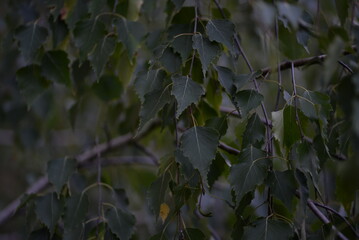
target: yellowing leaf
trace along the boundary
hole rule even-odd
[[[162,203],[160,206],[160,210],[159,215],[162,220],[163,224],[165,222],[166,218],[167,218],[170,211],[170,210],[169,206],[165,203]]]

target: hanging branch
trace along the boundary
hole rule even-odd
[[[285,61],[280,63],[280,65],[273,69],[274,68],[269,67],[263,68],[261,69],[262,75],[257,77],[258,78],[263,77],[261,76],[266,76],[272,72],[277,72],[279,68],[280,71],[286,70],[291,68],[292,62],[295,68],[303,66],[308,66],[316,64],[319,64],[323,62],[327,56],[327,54],[321,54],[321,55],[304,58],[299,59],[291,61]],[[344,56],[352,54],[352,52],[344,51],[342,53],[343,57]],[[352,51],[356,52],[357,48],[354,44],[352,47],[351,45]],[[349,69],[346,70],[350,71]]]
[[[270,156],[272,152],[271,143],[270,145],[271,137],[271,132],[269,128],[268,128],[270,120],[269,122],[269,120],[267,112],[265,107],[263,101],[261,103],[261,107],[263,112],[267,128],[267,145],[266,147],[267,151],[267,155]],[[240,53],[245,61],[251,73],[255,72],[249,61],[242,47],[238,38],[237,34],[235,32],[234,36],[235,44]],[[227,18],[225,14],[218,1],[219,0],[214,0],[214,1],[222,16],[225,20]],[[259,86],[257,81],[255,77],[253,80],[253,81],[255,89],[259,94],[260,91]],[[261,75],[263,76],[267,75],[265,74]]]
[[[90,161],[98,156],[98,154],[103,154],[110,151],[129,143],[133,141],[137,141],[146,136],[150,131],[159,126],[159,121],[154,121],[144,130],[135,137],[133,134],[129,133],[125,135],[119,136],[107,142],[97,145],[81,154],[76,157],[77,161],[78,167],[81,167]],[[20,205],[22,196],[25,194],[36,194],[42,191],[49,186],[49,184],[47,176],[43,176],[30,186],[26,191],[13,201],[4,208],[0,213],[0,225],[7,221],[11,217],[12,217],[16,210]]]

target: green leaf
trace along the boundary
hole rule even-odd
[[[156,70],[152,70],[144,71],[139,73],[134,81],[135,90],[138,95],[140,98],[142,103],[144,102],[144,98],[146,94],[157,89],[161,87],[163,83],[166,76],[166,72],[160,69],[154,69]]]
[[[184,132],[181,138],[181,148],[183,155],[189,159],[194,168],[198,169],[201,174],[204,181],[207,182],[207,176],[209,169],[211,163],[215,156],[219,142],[219,137],[218,133],[214,129],[205,127],[192,127]]]
[[[294,143],[298,141],[301,137],[300,129],[298,124],[296,121],[296,112],[295,107],[289,105],[283,109],[276,112],[272,112],[272,116],[273,132],[275,138],[285,146],[289,149],[291,148]]]
[[[47,29],[38,25],[37,23],[34,23],[27,26],[22,26],[17,29],[15,33],[15,39],[19,41],[20,46],[20,50],[26,61],[28,61],[32,60],[35,56],[37,52],[37,51],[45,41],[47,39],[48,33]]]
[[[41,70],[40,66],[36,65],[30,65],[19,69],[16,73],[16,79],[18,83],[20,90],[20,92],[23,96],[28,106],[30,106],[46,91],[49,86],[49,84],[46,80],[46,79],[41,76]]]
[[[109,101],[119,99],[123,93],[123,87],[117,76],[111,75],[103,75],[99,80],[99,81],[94,83],[92,87],[92,88],[96,94],[99,98],[105,101]]]
[[[185,176],[183,177],[187,180],[190,187],[197,187],[198,184],[200,180],[200,176],[198,171],[195,169],[193,167],[191,163],[188,158],[184,156],[182,151],[178,149],[175,152],[175,161],[181,165],[181,173]]]
[[[264,139],[265,131],[265,127],[260,118],[255,112],[249,119],[245,130],[243,134],[243,137],[242,148],[244,148],[249,145],[254,145],[259,142],[260,142]]]
[[[237,92],[233,97],[233,101],[235,105],[236,108],[241,112],[241,116],[243,117],[247,116],[248,112],[253,109],[259,106],[262,100],[263,100],[263,96],[261,94],[254,90],[244,90]]]
[[[224,45],[231,51],[233,51],[233,39],[234,31],[235,27],[233,23],[227,20],[216,20],[212,19],[207,22],[206,29],[210,41],[215,41]]]
[[[151,236],[152,237],[148,240],[167,240],[168,239],[162,231],[161,233],[159,233],[155,235]]]
[[[155,216],[157,222],[160,210],[160,205],[165,202],[166,193],[168,188],[168,186],[170,179],[170,175],[167,173],[165,173],[159,177],[153,182],[148,190],[147,195],[147,197],[150,209]]]
[[[217,66],[215,67],[218,73],[218,78],[221,84],[227,93],[231,96],[235,94],[236,92],[236,86],[235,88],[234,82],[236,81],[235,76],[235,74],[228,68],[220,66]]]
[[[206,237],[201,230],[194,228],[186,228],[183,232],[183,233],[185,237],[184,239],[195,240],[193,239],[198,240],[203,240],[207,239]]]
[[[252,145],[247,148],[242,150],[238,158],[239,163],[232,166],[228,180],[232,186],[236,194],[237,203],[239,203],[244,195],[249,192],[254,190],[257,186],[263,182],[267,175],[267,171],[269,166],[269,162],[267,158],[265,158],[265,154],[263,151],[253,147]]]
[[[52,160],[48,162],[47,171],[49,182],[50,182],[54,185],[57,192],[58,193],[60,193],[63,186],[68,180],[69,178],[76,169],[76,165],[77,163],[75,159],[71,158],[65,158],[63,159],[58,159]]]
[[[90,13],[92,18],[94,18],[99,14],[103,12],[109,11],[107,4],[107,0],[91,0],[90,2],[89,0],[88,7],[89,13]]]
[[[64,20],[63,20],[59,18],[55,20],[50,19],[49,22],[50,27],[52,35],[52,43],[54,48],[58,46],[59,44],[63,42],[63,41],[68,35],[69,31],[67,26]]]
[[[177,10],[181,9],[183,4],[184,4],[185,0],[171,0],[174,4]]]
[[[273,195],[284,203],[287,208],[291,211],[292,209],[292,201],[295,195],[296,187],[295,179],[294,178],[293,171],[288,170],[283,172],[277,171],[275,171],[271,172],[268,178],[268,182],[271,189]]]
[[[283,140],[284,145],[289,149],[291,148],[293,144],[297,142],[301,137],[300,128],[296,120],[296,111],[295,107],[291,106],[288,106],[284,108],[283,115],[283,127],[284,131]]]
[[[319,92],[306,90],[303,94],[303,95],[299,100],[300,108],[304,115],[308,117],[308,118],[315,119],[319,120],[319,123],[321,130],[323,136],[326,136],[326,132],[328,121],[329,116],[330,118],[330,112],[333,110],[330,101],[330,97],[327,95]]]
[[[297,59],[307,55],[307,54],[304,49],[303,46],[298,43],[296,31],[292,31],[288,28],[282,25],[283,24],[278,24],[279,28],[279,47],[280,51],[282,54],[290,59]]]
[[[335,3],[338,16],[340,20],[342,26],[344,26],[345,22],[348,17],[349,1],[347,0],[335,0]]]
[[[122,240],[129,240],[131,237],[134,231],[134,227],[136,222],[135,216],[131,214],[120,209],[112,208],[111,208],[106,211],[105,216],[107,220],[109,226],[111,230],[116,236]]]
[[[56,1],[51,1],[45,2],[49,5],[47,6],[50,10],[51,8],[51,12],[55,20],[56,19],[57,19],[61,12],[62,7],[63,9],[64,1],[66,0],[54,0]]]
[[[35,206],[35,211],[37,215],[41,222],[45,224],[48,228],[52,237],[55,227],[57,223],[61,216],[64,206],[63,202],[56,196],[56,193],[49,193],[44,196],[38,197],[35,202],[36,208]]]
[[[202,69],[204,76],[208,68],[210,63],[217,57],[219,53],[219,49],[218,45],[217,45],[201,35],[202,34],[196,34],[192,37],[193,45],[193,49],[197,49],[202,65]]]
[[[277,2],[276,4],[277,6],[279,15],[285,18],[289,21],[293,28],[297,29],[298,27],[299,21],[301,20],[302,10],[298,6],[290,4],[286,2]]]
[[[317,152],[313,148],[312,144],[305,141],[304,141],[297,145],[295,159],[296,159],[295,164],[296,168],[300,169],[302,172],[306,172],[310,174],[313,179],[313,182],[316,187],[319,180],[319,176],[318,172],[320,167],[319,166],[319,160],[317,156]]]
[[[181,114],[187,107],[193,103],[197,103],[202,95],[204,95],[205,91],[201,85],[195,82],[190,78],[187,76],[181,76],[177,77],[172,77],[173,85],[171,94],[174,95],[177,101],[177,106],[176,117],[178,119]]]
[[[78,22],[82,19],[87,16],[88,12],[87,11],[87,0],[77,0],[76,3],[75,7],[71,10],[66,19],[66,22],[70,29],[73,30]]]
[[[71,84],[70,73],[69,66],[70,62],[67,56],[67,53],[61,50],[53,50],[55,51],[50,51],[46,52],[42,60],[42,72],[45,77],[50,80],[59,83],[67,85],[65,86],[70,86]]]
[[[182,34],[187,34],[192,32],[194,27],[189,24],[173,24],[168,31],[169,39],[173,38],[171,45],[175,52],[179,53],[181,56],[183,63],[187,60],[190,55],[192,51],[192,36],[190,35],[179,35]]]
[[[178,54],[173,52],[172,48],[167,47],[164,51],[159,60],[160,60],[161,64],[171,73],[174,73],[180,71],[182,64],[181,58]]]
[[[70,229],[66,228],[64,229],[63,240],[76,240],[81,239],[82,235],[83,237],[84,228],[82,224],[80,225],[79,225]]]
[[[72,195],[66,202],[66,210],[64,216],[64,222],[65,230],[68,229],[75,229],[80,226],[81,226],[86,216],[88,209],[89,203],[88,198],[86,194],[75,194],[77,195]]]
[[[104,37],[106,33],[104,24],[102,22],[98,21],[95,19],[86,19],[77,23],[74,32],[75,44],[78,49],[79,47],[80,55],[80,60],[82,61],[86,60],[86,59],[88,55],[93,49]]]
[[[265,240],[285,240],[290,239],[293,234],[293,230],[289,224],[283,221],[276,220],[267,218],[263,218],[263,219],[258,220],[255,222],[253,227],[245,227],[243,239],[250,240],[256,240],[260,239]]]
[[[210,169],[207,176],[208,182],[209,187],[212,188],[212,187],[215,182],[222,174],[226,167],[225,160],[221,154],[217,152],[215,160],[213,160],[211,166],[210,164]]]
[[[42,229],[35,230],[30,233],[27,239],[30,240],[44,240],[51,239],[51,237],[47,229],[45,228],[40,228]]]
[[[115,49],[116,45],[116,37],[112,35],[106,35],[98,42],[94,50],[90,53],[89,58],[89,59],[98,79],[100,77],[105,66],[108,61],[109,58],[113,53]]]
[[[144,27],[141,23],[132,21],[129,21],[122,17],[118,19],[116,23],[119,41],[120,40],[126,48],[128,53],[129,58],[132,59],[135,52],[136,52],[140,45],[140,43],[146,34],[146,31]]]
[[[296,169],[295,172],[295,178],[299,186],[300,204],[298,206],[299,217],[303,219],[306,218],[307,207],[307,202],[309,195],[309,191],[307,183],[307,179],[304,173],[302,172],[298,169]]]
[[[220,136],[224,136],[226,134],[228,127],[227,121],[227,117],[225,116],[221,117],[217,117],[211,118],[206,121],[205,126],[211,128],[216,129]]]
[[[145,98],[144,102],[141,107],[140,114],[140,121],[139,130],[141,130],[146,123],[150,120],[155,117],[158,112],[168,103],[171,101],[171,97],[169,87],[167,86],[161,89],[158,89],[146,94],[144,98]]]

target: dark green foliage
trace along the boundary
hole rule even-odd
[[[358,218],[359,93],[358,54],[359,31],[357,2],[350,0],[316,1],[270,1],[126,0],[65,0],[47,1],[0,0],[0,169],[1,183],[0,214],[1,236],[17,236],[32,239],[274,239],[354,239],[359,237],[355,231]],[[46,176],[36,180],[43,172],[43,165],[47,162]],[[14,195],[26,189],[25,194],[18,198]]]

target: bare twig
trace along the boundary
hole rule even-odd
[[[225,144],[226,143],[220,142],[218,147],[223,150],[227,151],[229,153],[236,155],[240,154],[241,151],[237,149]]]
[[[350,222],[343,216],[338,212],[332,208],[323,204],[316,202],[313,201],[313,203],[317,206],[321,208],[323,208],[336,215],[340,218],[346,223],[357,238],[359,238],[359,234],[354,228]]]
[[[271,140],[271,132],[268,126],[270,121],[269,120],[267,112],[263,102],[263,100],[260,105],[263,112],[267,128],[266,135],[267,142],[266,147],[268,157],[270,155],[271,155],[272,150],[270,142]],[[240,53],[245,61],[250,72],[253,74],[254,70],[249,61],[241,45],[237,34],[235,32],[234,36],[235,44]],[[226,18],[226,16],[218,1],[219,0],[214,0],[215,3],[221,14],[223,18]],[[255,89],[259,94],[260,91],[259,86],[257,81],[254,77],[253,81]],[[266,74],[262,74],[262,76],[266,76]]]
[[[318,209],[314,202],[310,199],[308,199],[307,202],[308,207],[309,207],[314,214],[325,224],[329,224],[331,223],[329,219]],[[340,239],[344,240],[348,240],[348,238],[333,225],[332,224],[332,229]]]
[[[159,165],[159,161],[157,156],[148,149],[142,145],[140,144],[136,141],[134,141],[133,144],[140,150],[148,156],[152,160],[153,164],[158,166]]]
[[[142,138],[148,134],[153,128],[159,125],[158,122],[153,122],[149,126],[135,137],[130,133],[115,138],[110,141],[97,145],[81,154],[76,157],[79,168],[80,167],[88,162],[94,158],[99,154],[102,154],[129,143],[134,140],[138,140]],[[47,176],[43,176],[34,183],[21,195],[9,204],[2,210],[0,212],[0,225],[12,217],[16,210],[19,206],[21,202],[21,197],[25,194],[35,194],[40,192],[46,188],[49,184]]]

